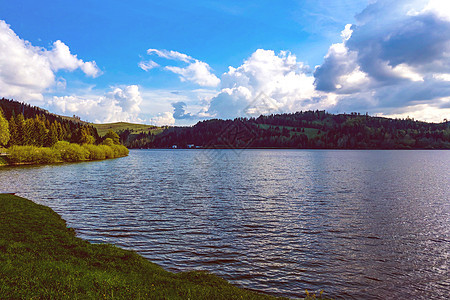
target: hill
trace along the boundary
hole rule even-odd
[[[191,127],[171,127],[160,130],[160,134],[154,131],[144,132],[131,137],[125,132],[118,133],[129,148],[170,148],[175,145],[179,148],[190,148],[194,146],[202,148],[294,148],[329,149],[450,149],[450,122],[436,123],[419,122],[412,119],[394,119],[361,115],[356,113],[335,115],[319,110],[263,116],[256,118],[237,118],[233,120],[225,120],[215,119],[202,121]]]
[[[58,140],[64,140],[82,144],[87,135],[93,136],[95,143],[100,143],[104,135],[111,129],[120,136],[120,142],[129,148],[170,148],[175,145],[179,148],[246,148],[340,149],[450,149],[450,122],[434,123],[423,122],[408,118],[404,119],[394,119],[364,115],[356,113],[334,115],[320,110],[262,116],[255,118],[237,118],[233,120],[214,119],[201,121],[191,127],[160,127],[149,125],[121,122],[105,124],[94,124],[83,122],[77,117],[65,117],[53,114],[43,109],[7,99],[0,99],[0,106],[6,118],[13,124],[12,129],[16,128],[17,122],[16,117],[22,115],[26,122],[20,120],[24,128],[20,130],[11,131],[11,136],[15,131],[16,137],[10,141],[18,141],[17,145],[26,144],[39,146],[51,144]],[[30,135],[20,134],[21,130]],[[21,141],[24,137],[28,141]]]
[[[164,128],[151,125],[139,124],[123,122],[118,122],[114,123],[94,124],[90,124],[96,128],[100,136],[105,135],[109,130],[113,130],[117,133],[121,133],[127,130],[132,134],[137,134],[151,131],[155,133],[153,134],[158,134],[162,132]]]

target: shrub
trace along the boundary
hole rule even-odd
[[[87,144],[84,144],[82,147],[88,151],[89,153],[88,159],[93,160],[102,160],[106,158],[106,154],[103,148],[99,146]]]
[[[82,161],[88,159],[89,157],[89,151],[86,149],[77,144],[73,144],[66,142],[62,142],[60,141],[55,144],[54,148],[60,152],[63,161],[72,162]]]
[[[61,157],[59,151],[55,149],[45,147],[27,146],[13,146],[8,149],[9,157],[8,155],[8,160],[13,163],[53,163],[61,161]]]
[[[46,147],[41,147],[40,149],[39,147],[40,154],[41,154],[38,160],[38,163],[55,163],[61,161],[61,157],[60,152],[55,149],[50,148]]]
[[[107,138],[101,143],[104,145],[110,146],[114,145],[114,143],[113,139],[109,138]]]
[[[113,149],[109,146],[105,145],[101,145],[97,146],[99,147],[104,151],[106,159],[107,158],[114,158],[114,153]]]
[[[64,161],[69,162],[74,162],[88,160],[102,160],[108,158],[114,158],[128,155],[128,149],[122,145],[118,145],[112,144],[111,146],[105,145],[95,145],[85,144],[82,146],[64,141],[60,141],[50,148],[46,147],[26,146],[12,146],[6,151],[9,153],[8,160],[11,163],[52,163]]]

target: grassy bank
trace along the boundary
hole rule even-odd
[[[0,298],[29,299],[33,298],[102,299],[146,299],[150,298],[165,299],[275,299],[272,297],[237,288],[219,277],[203,272],[170,273],[135,253],[107,244],[91,244],[75,236],[74,231],[66,227],[65,221],[51,209],[20,197],[0,194]]]
[[[39,164],[63,162],[75,162],[91,160],[100,160],[121,157],[128,155],[128,149],[122,145],[113,144],[107,145],[96,145],[88,144],[80,145],[61,141],[58,142],[52,147],[20,146],[13,146],[7,149],[8,156],[3,158],[0,164],[7,162],[7,164]]]

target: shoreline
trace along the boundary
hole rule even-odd
[[[74,229],[68,228],[65,221],[49,207],[37,204],[30,200],[10,194],[0,194],[0,259],[4,267],[0,269],[0,294],[7,298],[44,298],[65,297],[70,298],[82,296],[88,298],[116,298],[123,299],[130,298],[207,299],[284,299],[237,287],[217,276],[203,271],[191,271],[172,274],[133,251],[125,250],[111,244],[92,244],[76,236]]]
[[[30,166],[51,165],[58,165],[72,163],[94,162],[100,161],[111,160],[126,157],[129,155],[123,155],[125,156],[120,156],[112,158],[98,159],[89,159],[77,161],[57,161],[49,163],[32,162],[14,163],[8,163],[7,160],[5,164],[2,164],[2,162],[0,159],[0,167],[11,167]]]
[[[40,165],[57,164],[64,162],[77,162],[98,161],[128,156],[129,150],[124,146],[120,144],[101,145],[85,144],[80,145],[75,143],[69,143],[61,140],[51,147],[40,147],[27,145],[25,146],[12,146],[6,150],[6,154],[0,156],[0,166]]]

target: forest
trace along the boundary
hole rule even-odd
[[[281,148],[304,149],[450,149],[450,122],[432,123],[418,121],[410,118],[396,119],[377,117],[355,113],[334,115],[320,110],[281,114],[263,115],[256,118],[237,118],[233,120],[214,119],[201,121],[191,127],[173,127],[139,126],[140,130],[129,128],[123,128],[125,123],[121,123],[116,132],[109,130],[102,138],[97,131],[98,125],[85,122],[76,117],[65,117],[53,114],[43,109],[11,100],[0,99],[0,146],[8,147],[17,146],[52,147],[62,141],[80,145],[122,144],[129,148],[145,149],[152,148]]]
[[[191,127],[170,127],[157,134],[151,131],[134,134],[128,130],[122,130],[118,132],[121,140],[128,148],[249,148],[283,148],[306,149],[450,149],[450,122],[434,123],[423,122],[408,118],[404,119],[394,119],[364,115],[357,113],[334,115],[321,110],[282,114],[262,115],[257,118],[237,118],[233,120],[225,120],[215,119],[202,121]]]
[[[109,131],[102,138],[93,126],[76,118],[71,118],[59,116],[37,107],[15,101],[2,98],[0,102],[0,153],[4,153],[7,161],[2,157],[0,164],[43,163],[52,163],[66,161],[75,162],[73,161],[96,160],[124,156],[128,154],[128,149],[120,144],[119,137],[115,132]]]

